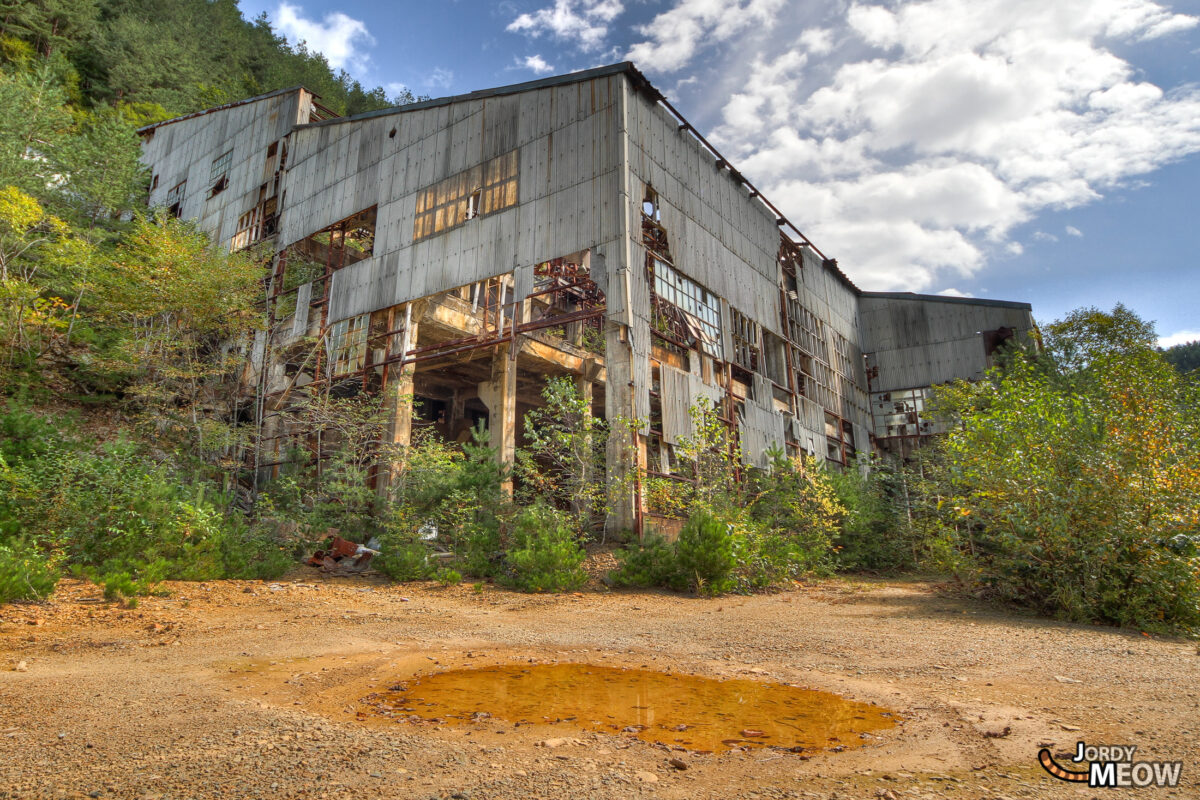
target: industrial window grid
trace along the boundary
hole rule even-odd
[[[227,188],[228,184],[228,173],[231,165],[233,152],[232,149],[214,159],[211,163],[209,184],[210,186],[209,197],[215,195]]]
[[[516,205],[518,198],[518,151],[514,150],[482,164],[449,177],[423,190],[418,194],[414,224],[414,241],[430,237],[477,217],[497,212]]]
[[[874,426],[874,435],[879,438],[924,436],[944,432],[946,428],[925,416],[927,402],[932,392],[927,386],[908,389],[872,393],[871,398],[871,414]]]
[[[180,217],[182,212],[182,203],[185,195],[187,180],[185,179],[169,190],[168,190],[165,201],[171,215],[175,217]]]
[[[654,292],[656,297],[683,312],[696,331],[700,348],[710,356],[721,360],[720,309],[718,297],[676,270],[666,262],[657,258],[651,258],[654,281]]]
[[[749,371],[758,371],[761,363],[761,337],[760,326],[753,320],[736,309],[731,307],[731,337],[734,363]]]
[[[364,367],[370,314],[364,314],[334,323],[330,328],[328,348],[330,355],[331,375],[336,376],[359,371]]]

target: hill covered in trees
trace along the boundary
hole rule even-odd
[[[1173,346],[1162,351],[1165,358],[1181,373],[1186,373],[1200,368],[1200,340]]]
[[[273,30],[265,14],[248,22],[234,0],[0,0],[0,32],[5,60],[11,62],[37,57],[56,61],[73,102],[86,110],[103,106],[120,107],[133,122],[145,124],[300,83],[321,96],[323,104],[340,114],[355,114],[413,100],[411,93],[389,98],[381,87],[366,88],[344,71],[334,71],[322,55],[308,50],[303,44],[293,48]]]

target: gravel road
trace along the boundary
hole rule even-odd
[[[0,606],[0,798],[548,798],[983,798],[1200,797],[1200,655],[1194,642],[1018,616],[943,596],[924,583],[838,580],[800,586],[780,594],[702,599],[666,593],[611,592],[601,587],[559,597],[523,595],[488,586],[389,585],[377,577],[331,578],[303,567],[279,582],[170,583],[170,596],[147,598],[134,610],[106,603],[91,584],[64,580],[51,603]],[[797,684],[892,708],[904,721],[843,752],[790,753],[761,749],[710,755],[674,750],[625,735],[580,731],[569,723],[517,725],[494,716],[461,726],[380,719],[361,700],[408,676],[456,667],[517,662],[573,661]],[[1138,745],[1137,759],[1184,761],[1180,787],[1121,792],[1064,783],[1036,764],[1039,747],[1071,753],[1078,742]]]

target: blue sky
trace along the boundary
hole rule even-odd
[[[848,0],[454,0],[408,3],[242,0],[247,18],[264,12],[291,42],[302,40],[364,83],[438,97],[631,59],[690,120],[864,289],[956,294],[1029,301],[1040,321],[1050,321],[1079,306],[1125,304],[1155,324],[1165,343],[1200,337],[1200,0],[1170,3],[1147,0]]]

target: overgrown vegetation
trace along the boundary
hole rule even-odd
[[[1119,305],[1111,314],[1085,308],[1047,327],[1043,354],[1016,351],[982,383],[947,386],[940,395],[941,411],[958,422],[940,445],[931,485],[940,502],[923,504],[921,515],[941,539],[946,565],[967,582],[991,596],[1069,619],[1135,626],[1147,630],[1200,631],[1200,396],[1196,382],[1179,375],[1154,348],[1154,328]]]
[[[0,27],[0,391],[0,602],[46,597],[66,570],[91,578],[112,598],[130,603],[168,579],[275,576],[334,533],[379,545],[378,567],[397,580],[492,580],[526,591],[565,591],[583,583],[584,545],[611,528],[612,513],[636,494],[649,509],[683,520],[675,542],[651,534],[624,549],[613,583],[711,594],[754,591],[837,570],[938,572],[977,594],[1069,619],[1189,633],[1200,631],[1200,400],[1194,343],[1157,352],[1152,327],[1118,305],[1110,314],[1087,308],[1045,328],[1044,348],[1014,348],[982,382],[940,387],[936,404],[951,430],[905,463],[872,458],[844,471],[775,452],[768,470],[749,469],[719,410],[702,400],[693,411],[692,432],[674,447],[672,476],[606,471],[605,460],[634,464],[640,422],[593,416],[590,399],[566,378],[547,381],[541,406],[526,418],[527,440],[511,469],[499,465],[482,429],[466,444],[448,443],[420,427],[407,447],[389,443],[396,398],[298,393],[279,414],[295,445],[264,492],[248,489],[249,412],[232,390],[262,319],[257,303],[263,266],[253,253],[227,254],[186,223],[147,213],[135,126],[271,89],[303,82],[337,111],[352,113],[386,105],[382,90],[366,90],[304,49],[287,47],[263,18],[247,24],[230,1],[103,0],[96,3],[7,3]],[[77,433],[82,412],[100,415],[95,439]]]

